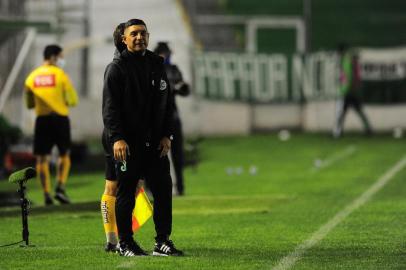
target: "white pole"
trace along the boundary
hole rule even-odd
[[[27,35],[25,40],[15,62],[13,67],[12,68],[1,93],[0,94],[0,113],[1,113],[14,85],[17,78],[23,66],[24,62],[31,47],[34,41],[36,34],[36,29],[32,28],[28,28],[27,31]]]

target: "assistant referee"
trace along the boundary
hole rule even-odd
[[[59,155],[57,170],[57,183],[54,198],[64,205],[71,202],[65,191],[65,184],[67,180],[71,164],[69,152],[71,142],[69,112],[68,107],[76,106],[78,102],[78,96],[68,76],[63,69],[64,64],[63,49],[57,45],[47,45],[43,51],[44,60],[43,64],[31,72],[26,79],[25,84],[25,91],[26,104],[28,108],[35,108],[36,116],[34,135],[34,147],[33,151],[36,156],[36,167],[44,193],[45,205],[53,205],[53,200],[50,193],[51,187],[50,181],[49,160],[49,156],[54,145],[58,147]]]

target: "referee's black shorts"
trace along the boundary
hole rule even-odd
[[[66,154],[69,150],[71,145],[71,141],[70,122],[68,117],[55,114],[50,114],[52,115],[40,116],[36,118],[34,134],[34,155],[46,155],[50,154],[53,146],[56,145],[58,149],[60,155]]]
[[[113,181],[117,181],[116,168],[116,162],[115,162],[113,157],[112,156],[107,154],[106,156],[105,154],[105,179],[108,180]]]
[[[105,179],[108,180],[113,181],[117,181],[116,170],[116,163],[113,156],[112,152],[112,148],[107,139],[107,135],[103,131],[102,138],[102,144],[104,149],[105,155]]]

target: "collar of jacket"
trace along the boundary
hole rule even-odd
[[[144,51],[144,55],[143,56],[147,58],[145,59],[151,59],[153,66],[163,64],[164,60],[162,57],[157,55],[148,49]],[[121,53],[117,51],[115,53],[115,57],[113,58],[118,59],[120,58],[125,59],[130,59],[135,56],[136,57],[133,53],[130,53],[127,49],[121,52]]]
[[[135,59],[143,57],[147,55],[147,50],[143,51],[142,53],[140,52],[131,52],[126,49],[127,50],[125,50],[121,52],[121,56],[124,58],[132,59],[136,58]]]

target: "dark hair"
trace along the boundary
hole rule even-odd
[[[159,55],[160,54],[165,54],[170,55],[171,53],[171,51],[169,47],[167,42],[158,42],[158,43],[155,49],[154,50],[155,53]]]
[[[45,60],[49,60],[52,56],[56,56],[60,54],[61,53],[63,49],[59,45],[53,44],[46,46],[43,52],[43,56]]]
[[[146,29],[147,27],[144,21],[140,19],[131,19],[129,20],[125,23],[125,25],[124,30],[129,27],[133,25],[144,25]]]
[[[122,35],[124,34],[125,24],[126,23],[120,23],[115,29],[113,33],[113,38],[114,44],[118,51],[121,52],[125,49],[126,49],[126,45],[122,42]]]

